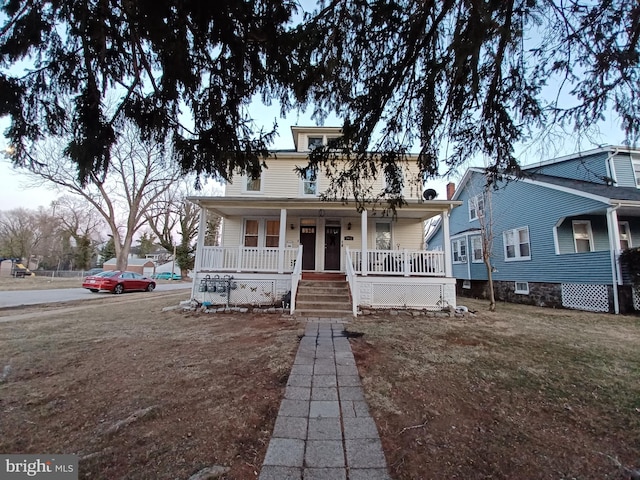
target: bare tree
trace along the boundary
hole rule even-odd
[[[0,213],[0,255],[6,257],[19,258],[28,263],[32,256],[41,253],[40,248],[42,243],[47,239],[51,239],[56,237],[53,233],[57,227],[55,220],[42,208],[37,211],[21,208]]]
[[[139,130],[130,124],[125,124],[120,133],[119,140],[113,151],[113,156],[109,168],[100,173],[90,173],[86,185],[79,181],[75,165],[58,147],[53,138],[40,145],[37,152],[38,163],[28,167],[29,174],[36,184],[50,187],[84,199],[105,221],[114,240],[116,255],[116,269],[126,269],[128,255],[136,232],[147,222],[146,214],[156,202],[180,177],[180,169],[171,159],[169,150],[161,143],[142,140]]]
[[[493,278],[493,266],[491,260],[493,256],[494,230],[494,224],[492,198],[492,188],[485,186],[482,194],[483,210],[481,215],[479,211],[478,219],[480,226],[480,233],[483,262],[486,268],[488,281],[489,311],[495,311],[496,305]]]
[[[195,251],[199,220],[199,208],[187,199],[189,189],[186,183],[167,190],[155,205],[147,211],[146,216],[150,228],[157,237],[162,247],[176,255],[176,261],[181,270],[188,270],[193,268],[193,259]]]

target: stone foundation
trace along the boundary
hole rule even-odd
[[[562,291],[561,284],[553,283],[539,283],[529,282],[529,294],[519,294],[515,293],[515,282],[511,281],[494,281],[494,288],[496,301],[500,301],[546,307],[557,308],[564,308],[562,304]],[[471,280],[471,289],[462,288],[463,280],[457,280],[456,291],[458,297],[477,298],[488,299],[488,282],[481,280]],[[635,313],[630,286],[621,286],[618,291],[619,293],[619,301],[620,313]],[[614,313],[613,298],[613,287],[608,285],[609,303],[609,312]]]

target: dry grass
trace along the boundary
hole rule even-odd
[[[454,318],[397,317],[393,322],[382,316],[361,318],[349,328],[366,334],[353,344],[368,398],[377,420],[394,479],[449,478],[566,478],[587,479],[624,478],[625,471],[616,466],[616,457],[629,467],[640,466],[640,365],[640,322],[637,317],[609,315],[501,304],[495,313],[488,312],[484,303],[465,299],[465,305],[478,312],[476,317]]]
[[[297,344],[298,325],[274,315],[257,316],[189,314],[179,311],[161,312],[162,307],[176,304],[184,294],[147,293],[105,298],[81,305],[66,305],[45,310],[34,308],[5,311],[0,324],[0,372],[4,371],[0,387],[0,451],[16,453],[77,453],[80,457],[80,478],[107,479],[164,479],[185,478],[205,467],[218,464],[231,468],[225,478],[241,479],[254,478],[262,462]]]
[[[82,283],[83,277],[69,278],[64,278],[54,277],[56,278],[37,276],[28,276],[23,278],[5,277],[0,277],[0,291],[33,290],[81,287]]]

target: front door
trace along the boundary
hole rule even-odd
[[[300,235],[300,242],[303,247],[302,270],[315,270],[316,240],[316,226],[301,226]]]
[[[340,270],[340,242],[341,228],[338,226],[327,226],[325,229],[325,270]]]

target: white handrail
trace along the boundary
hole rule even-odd
[[[445,257],[443,251],[410,250],[369,250],[366,252],[365,267],[368,274],[414,276],[445,276]],[[350,250],[350,264],[356,273],[361,273],[363,265],[363,258],[361,250]]]
[[[301,244],[298,248],[297,254],[291,280],[292,285],[291,286],[290,313],[292,316],[295,311],[295,302],[297,291],[298,285],[301,278],[302,272],[302,263],[303,247]]]
[[[345,255],[346,275],[351,294],[352,300],[352,312],[354,316],[357,316],[357,310],[358,300],[356,297],[356,277],[352,262],[351,253],[348,245],[346,248]]]

